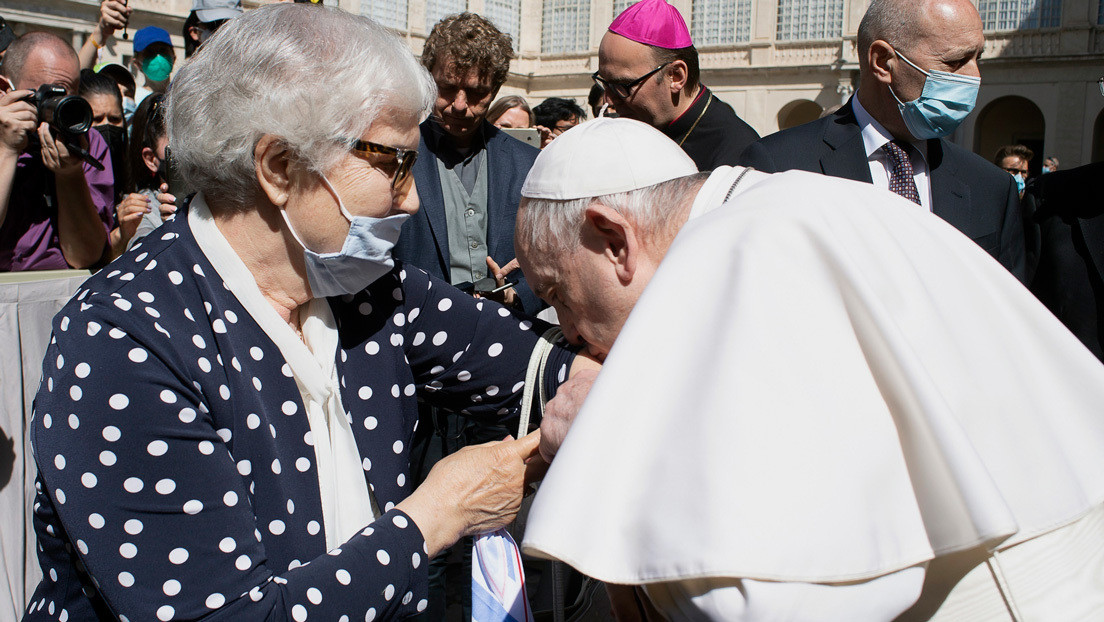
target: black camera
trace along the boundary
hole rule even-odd
[[[93,113],[90,104],[84,99],[78,96],[67,95],[65,88],[57,85],[43,84],[27,100],[36,106],[38,119],[40,123],[44,122],[60,134],[67,137],[76,137],[85,134],[92,127],[93,119]]]

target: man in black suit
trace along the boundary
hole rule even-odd
[[[1030,289],[1098,358],[1104,361],[1104,187],[1100,181],[1104,173],[1104,163],[1094,163],[1073,169],[1055,172],[1040,176],[1029,185],[1024,198],[1024,208],[1030,252],[1028,256]]]
[[[759,139],[744,151],[740,163],[767,172],[798,169],[866,182],[898,192],[944,219],[985,249],[1021,281],[1025,278],[1024,235],[1017,189],[1011,176],[992,164],[944,139],[973,108],[980,74],[977,61],[984,47],[981,19],[970,0],[873,0],[858,29],[860,85],[856,96],[830,116]]]

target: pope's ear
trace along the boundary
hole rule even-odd
[[[281,207],[286,204],[291,184],[290,173],[291,153],[286,144],[278,137],[265,133],[255,145],[254,151],[255,173],[262,191],[273,205]]]
[[[600,203],[592,203],[584,213],[583,245],[589,250],[599,253],[612,264],[620,280],[624,283],[630,282],[636,270],[641,250],[635,227],[617,211]]]

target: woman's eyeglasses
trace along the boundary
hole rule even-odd
[[[394,171],[391,175],[391,187],[395,189],[402,188],[410,177],[412,168],[417,158],[417,151],[397,148],[357,139],[353,144],[351,150],[361,156],[382,156],[393,159],[394,165]]]

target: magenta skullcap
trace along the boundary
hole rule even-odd
[[[693,45],[689,31],[683,18],[677,9],[663,0],[641,0],[628,8],[615,18],[609,27],[609,31],[646,45],[669,49],[685,48]]]

